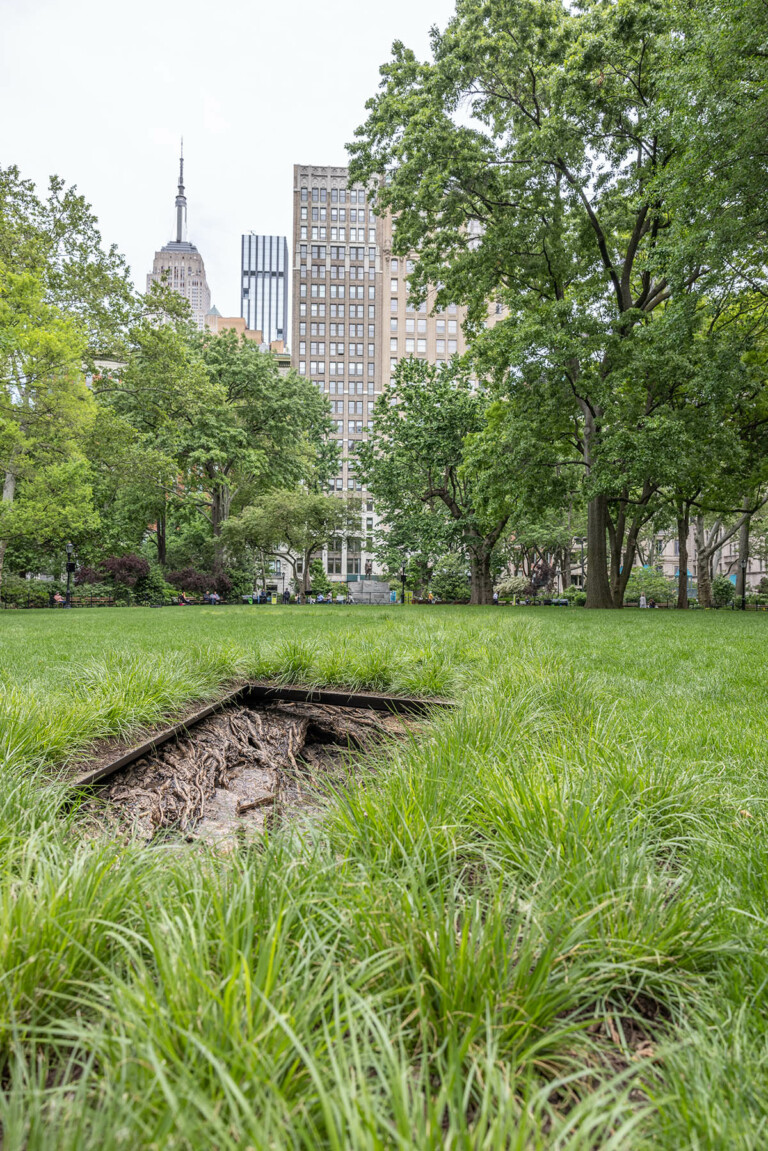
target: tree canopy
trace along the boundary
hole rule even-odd
[[[741,302],[757,275],[759,246],[743,218],[759,204],[753,189],[765,186],[765,161],[754,129],[764,103],[758,42],[729,4],[721,6],[753,46],[752,82],[744,110],[722,64],[729,56],[702,5],[684,9],[670,0],[587,0],[575,6],[560,0],[462,0],[444,32],[432,31],[432,59],[423,62],[398,41],[351,149],[353,178],[377,184],[379,209],[395,217],[393,251],[415,260],[409,290],[420,299],[436,284],[436,304],[465,303],[474,359],[516,414],[520,395],[538,397],[528,404],[530,436],[555,448],[552,466],[579,467],[586,501],[590,564],[588,606],[620,607],[642,528],[667,504],[680,477],[679,447],[703,405],[712,427],[724,426],[743,401],[744,357],[765,321],[760,308],[753,311],[753,325],[738,355],[719,359],[719,399],[703,395],[702,348],[709,354],[720,317]],[[717,175],[717,185],[732,189],[731,226],[717,224],[716,197],[706,177],[713,169],[712,141],[740,123],[739,146],[729,148],[742,177]],[[730,95],[702,134],[692,128],[704,95],[706,54],[718,53],[722,84]],[[503,307],[499,322],[484,328],[492,300]],[[692,170],[702,173],[703,191],[687,181]]]

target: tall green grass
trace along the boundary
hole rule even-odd
[[[0,1114],[4,1148],[494,1148],[761,1147],[766,1139],[768,967],[766,632],[759,619],[634,614],[352,611],[331,619],[315,614],[182,618],[174,635],[144,635],[127,612],[111,637],[105,612],[87,643],[81,631],[66,689],[55,683],[42,713],[47,671],[35,663],[46,642],[35,618],[17,677],[8,677],[0,819]],[[77,811],[41,771],[90,739],[148,722],[188,699],[210,697],[228,680],[250,675],[456,696],[458,708],[434,715],[417,738],[371,753],[360,776],[315,823],[286,829],[231,858],[82,839]]]

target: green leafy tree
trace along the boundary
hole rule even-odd
[[[732,251],[713,248],[705,234],[694,232],[674,190],[675,178],[683,179],[682,144],[690,132],[690,102],[684,107],[668,96],[669,56],[679,29],[671,2],[587,0],[575,6],[561,0],[463,0],[444,33],[433,32],[431,61],[423,62],[398,42],[351,150],[353,179],[380,180],[379,207],[395,215],[395,253],[416,255],[410,291],[423,299],[429,284],[438,284],[437,305],[453,301],[469,305],[469,334],[480,334],[480,354],[495,365],[511,396],[524,389],[542,396],[546,420],[538,425],[540,440],[549,434],[583,470],[590,560],[588,607],[620,607],[640,532],[658,510],[675,470],[675,449],[665,433],[670,401],[685,378],[684,359],[699,324],[699,305],[715,290]],[[480,330],[493,298],[505,306],[505,318],[485,334]]]
[[[99,522],[92,503],[87,463],[80,443],[94,416],[95,405],[84,381],[81,365],[85,344],[82,328],[55,305],[46,302],[41,278],[31,273],[12,273],[0,263],[0,470],[3,480],[0,508],[0,582],[8,545],[34,541],[37,546],[60,547],[70,536],[75,540],[95,528]]]
[[[468,602],[470,598],[469,565],[465,556],[459,553],[455,553],[440,557],[436,562],[430,584],[430,590],[438,599],[448,602]]]
[[[524,594],[530,583],[529,579],[523,576],[506,576],[496,585],[495,590],[501,598],[510,598]]]
[[[375,418],[368,441],[359,448],[360,471],[387,524],[396,528],[405,521],[412,524],[421,507],[442,505],[452,522],[452,529],[468,558],[471,570],[471,602],[488,603],[492,601],[491,555],[509,517],[513,501],[495,482],[493,457],[475,458],[471,467],[465,467],[468,438],[483,431],[487,417],[488,395],[474,386],[457,363],[438,367],[411,358],[398,364],[394,383],[376,403]]]
[[[674,596],[676,590],[673,582],[666,577],[662,573],[651,567],[633,568],[627,583],[627,595],[632,599],[639,599],[642,594],[648,599],[668,601]]]
[[[119,355],[128,326],[136,314],[137,304],[125,260],[114,245],[105,249],[94,214],[83,196],[57,176],[50,177],[46,194],[39,195],[33,183],[23,178],[16,166],[0,168],[0,262],[15,273],[32,275],[40,285],[44,302],[59,309],[60,314],[73,319],[84,337],[83,356],[89,367],[99,355]]]
[[[314,559],[310,565],[309,578],[309,583],[306,590],[318,594],[326,595],[330,591],[332,586],[330,581],[324,570],[321,559]]]
[[[712,580],[712,605],[716,607],[722,607],[726,606],[733,601],[735,593],[735,588],[733,582],[724,575],[720,574]],[[712,606],[708,604],[703,606]]]
[[[277,490],[262,497],[258,504],[247,507],[223,526],[222,535],[224,543],[236,548],[244,545],[287,561],[293,572],[294,584],[306,593],[309,589],[312,558],[335,538],[347,540],[361,536],[361,502],[356,499],[343,499],[311,492],[301,488],[294,490]]]
[[[205,513],[210,522],[214,539],[214,567],[222,566],[221,530],[235,501],[252,502],[254,496],[274,488],[286,488],[303,481],[316,488],[326,485],[338,462],[330,436],[330,410],[327,400],[312,383],[293,371],[281,376],[275,356],[260,351],[251,340],[239,339],[233,331],[202,339],[200,350],[212,390],[201,418],[189,419],[182,433],[182,453],[189,475],[196,478],[207,499]]]

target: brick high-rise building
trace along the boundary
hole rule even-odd
[[[176,238],[155,253],[152,272],[147,275],[147,291],[153,282],[163,282],[177,291],[189,301],[193,320],[201,331],[205,328],[205,318],[211,307],[211,294],[207,281],[203,259],[197,248],[186,239],[187,205],[183,180],[183,151],[180,160],[180,172],[176,200]]]

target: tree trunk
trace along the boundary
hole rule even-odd
[[[2,493],[2,504],[7,505],[12,504],[15,496],[16,482],[16,473],[8,471],[5,475]],[[0,542],[0,589],[2,584],[4,561],[5,555],[9,541],[3,538]]]
[[[303,553],[303,567],[301,589],[305,597],[310,593],[310,565],[314,549],[309,549]]]
[[[470,603],[477,605],[493,604],[493,591],[490,567],[490,552],[483,547],[470,551],[471,579],[471,594]]]
[[[156,543],[158,562],[165,567],[167,551],[166,517],[164,512],[158,519],[156,525]]]
[[[746,572],[749,559],[750,535],[751,520],[747,516],[741,525],[739,533],[738,562],[736,588],[736,594],[740,601],[746,591]],[[749,500],[745,498],[744,503],[744,508],[749,509]]]
[[[220,574],[223,569],[223,563],[224,551],[221,539],[221,527],[228,517],[231,503],[231,493],[229,488],[225,486],[218,486],[212,491],[211,519],[214,541],[214,560],[213,565],[215,574]]]
[[[688,609],[688,538],[690,526],[690,513],[686,507],[685,511],[679,510],[683,514],[678,514],[677,519],[678,551],[678,594],[676,608],[681,609]]]
[[[710,556],[707,552],[706,543],[706,536],[703,516],[699,515],[695,521],[695,535],[697,554],[697,576],[698,598],[699,605],[704,608],[709,608],[713,607],[712,592],[712,583],[710,571]]]
[[[609,580],[606,538],[608,519],[607,500],[605,495],[597,495],[588,503],[588,515],[587,530],[589,566],[587,582],[587,608],[614,608],[614,603]]]
[[[570,547],[561,548],[559,553],[562,582],[562,590],[564,591],[571,586],[572,580],[571,574]]]

